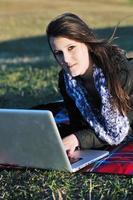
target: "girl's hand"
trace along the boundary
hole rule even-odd
[[[79,142],[77,138],[74,134],[72,134],[64,138],[63,139],[63,143],[65,147],[68,157],[72,157],[72,155],[76,148],[77,147],[79,146]]]

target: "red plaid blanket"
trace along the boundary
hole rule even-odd
[[[90,165],[85,168],[84,168],[83,172],[103,173],[110,174],[128,175],[133,175],[133,141],[130,141],[126,143],[123,143],[117,146],[118,147],[110,148],[111,147],[105,148],[110,152],[108,156],[107,157],[100,160],[96,162],[92,165]]]

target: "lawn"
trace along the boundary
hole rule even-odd
[[[79,15],[95,30],[99,37],[105,37],[109,38],[113,32],[115,26],[121,21],[121,22],[115,35],[119,37],[116,43],[122,48],[126,50],[128,56],[133,56],[133,0],[101,0],[97,1],[91,0],[55,0],[51,2],[47,0],[0,0],[0,108],[28,108],[39,104],[43,104],[61,99],[61,97],[58,91],[57,83],[59,67],[56,63],[49,49],[45,33],[45,29],[50,20],[60,13],[67,12],[73,12]],[[36,169],[20,169],[16,170],[10,169],[1,169],[0,174],[0,199],[9,200],[28,200],[32,199],[37,200],[49,199],[47,200],[63,199],[74,200],[78,199],[85,200],[92,199],[105,200],[109,199],[122,200],[120,199],[128,200],[132,199],[133,193],[133,178],[124,176],[112,175],[90,174],[83,174],[79,173],[73,174],[61,172]]]

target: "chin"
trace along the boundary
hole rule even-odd
[[[72,77],[76,77],[80,75],[75,74],[71,74]]]
[[[76,77],[80,75],[79,73],[70,72],[70,73],[72,77]]]

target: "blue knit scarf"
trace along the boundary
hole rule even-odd
[[[91,105],[87,97],[89,95],[86,89],[83,85],[81,81],[79,81],[66,72],[64,72],[64,77],[66,88],[66,90],[68,94],[74,101],[77,107],[81,113],[83,117],[94,130],[96,135],[101,139],[111,145],[117,145],[122,142],[127,135],[129,130],[129,123],[128,119],[126,115],[122,116],[118,109],[113,107],[110,100],[112,97],[108,90],[106,81],[103,73],[101,69],[96,67],[97,66],[93,66],[93,75],[95,86],[100,96],[102,105],[101,108],[101,112],[99,111],[94,110],[94,109]]]

